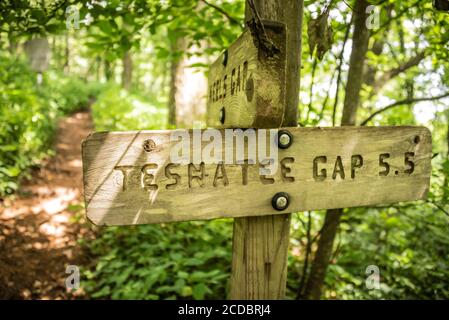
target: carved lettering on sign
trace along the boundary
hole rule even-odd
[[[166,178],[176,180],[172,183],[168,183],[166,186],[166,189],[169,190],[174,190],[179,183],[181,179],[181,177],[179,174],[175,173],[172,172],[172,168],[180,167],[179,166],[179,164],[177,164],[169,163],[165,168],[165,174]]]
[[[216,102],[224,99],[228,96],[234,96],[241,92],[245,91],[245,85],[248,80],[248,61],[244,61],[244,62],[233,68],[230,72],[230,74],[226,73],[219,79],[214,81],[209,88],[209,98],[211,102]]]
[[[193,164],[191,162],[188,166],[188,176],[189,188],[192,188],[194,180],[195,181],[197,181],[200,187],[204,187],[205,167],[205,166],[204,162],[200,162],[199,169]],[[200,175],[197,174],[199,173]]]
[[[293,142],[288,148],[282,149],[275,144],[279,136],[265,133],[260,129],[253,133],[248,130],[237,129],[209,131],[203,130],[201,135],[188,131],[183,132],[173,131],[139,131],[127,133],[93,133],[83,144],[83,163],[86,206],[89,219],[99,225],[115,225],[165,222],[265,214],[273,212],[272,199],[279,191],[290,194],[290,207],[286,210],[299,211],[352,207],[424,199],[428,193],[432,152],[430,131],[421,127],[403,127],[369,128],[348,127],[344,128],[284,128],[292,134]],[[235,72],[238,77],[238,67]]]
[[[285,89],[286,41],[286,28],[284,24],[274,22],[264,23],[265,31],[273,43],[280,50],[270,57],[265,56],[257,45],[257,40],[250,30],[246,30],[237,40],[222,53],[210,67],[208,78],[207,122],[209,126],[219,128],[232,127],[249,128],[269,125],[275,127],[281,125],[285,106]],[[266,114],[270,114],[269,123],[268,121]]]
[[[281,167],[282,177],[283,181],[288,182],[294,182],[295,180],[295,178],[287,175],[291,173],[291,167],[288,166],[289,164],[294,163],[294,158],[292,157],[288,157],[283,159],[282,159],[280,163],[281,163]]]
[[[210,176],[213,177],[212,182],[212,187],[220,187],[230,185],[227,169],[235,166],[233,165],[227,165],[221,162],[206,169],[205,163],[201,162],[198,166],[191,163],[187,165],[187,169],[179,164],[167,163],[163,169],[165,179],[163,187],[167,190],[176,190],[183,180],[181,175],[186,174],[189,188],[205,187],[205,179]],[[362,155],[357,154],[350,157],[350,162],[345,169],[345,159],[341,156],[337,156],[332,163],[328,163],[328,156],[318,156],[313,159],[313,163],[311,177],[318,182],[329,179],[337,181],[346,179],[349,171],[351,179],[356,180],[358,176],[357,172],[363,168],[364,163],[364,159]],[[114,170],[121,172],[123,176],[122,181],[122,190],[125,191],[137,186],[146,191],[154,191],[159,189],[158,180],[155,175],[159,169],[157,164],[149,163],[141,167],[137,166],[116,166]],[[260,179],[260,183],[268,185],[278,182],[295,182],[297,177],[292,174],[292,167],[295,163],[294,157],[285,157],[280,160],[280,178],[276,179],[274,175],[259,175]],[[259,174],[257,165],[256,167],[246,159],[237,165],[241,167],[241,180],[232,180],[243,186],[248,185],[248,180],[249,174]],[[379,176],[388,176],[390,172],[390,165],[386,160],[391,156],[387,153],[379,154]],[[407,175],[413,174],[415,165],[413,152],[408,152],[404,154],[404,168],[403,173]],[[270,164],[270,159],[265,159],[259,163],[259,167],[265,168]],[[401,170],[396,170],[394,175],[399,175]],[[184,173],[182,169],[186,170]]]
[[[355,177],[356,169],[360,169],[363,165],[363,157],[360,155],[353,155],[351,158],[351,178],[354,179],[355,179]]]

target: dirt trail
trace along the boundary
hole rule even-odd
[[[56,138],[56,155],[48,160],[40,169],[33,172],[31,180],[23,184],[18,195],[13,198],[7,198],[0,208],[0,299],[47,299],[72,298],[84,295],[80,290],[73,292],[65,287],[66,271],[67,265],[83,265],[86,258],[77,242],[81,238],[85,239],[92,236],[90,228],[83,223],[76,223],[77,218],[83,222],[82,195],[82,177],[81,142],[92,129],[92,122],[89,113],[82,112],[63,119],[59,123]]]

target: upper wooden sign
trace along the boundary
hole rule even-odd
[[[123,225],[262,215],[310,210],[373,205],[421,199],[425,198],[428,192],[431,167],[431,136],[429,131],[422,127],[342,127],[338,128],[284,128],[291,134],[289,147],[276,149],[277,172],[272,175],[261,175],[260,169],[266,165],[263,158],[254,163],[247,161],[231,164],[227,162],[210,163],[202,159],[193,159],[199,154],[210,153],[211,135],[205,131],[199,131],[203,136],[197,136],[191,131],[176,130],[103,133],[93,133],[83,143],[83,165],[85,198],[88,218],[97,225]],[[235,158],[238,132],[246,134],[247,130],[215,130],[224,138],[214,156],[227,160]],[[179,148],[179,141],[172,140],[174,136],[188,138],[183,142],[187,152],[182,164],[173,163],[173,151]],[[274,208],[273,197],[281,192],[287,194],[289,202],[285,210],[279,211]],[[259,130],[255,130],[256,143],[259,148],[275,139],[268,134],[264,137],[259,135]],[[280,201],[281,206],[287,203]]]
[[[262,128],[271,128],[281,126],[285,105],[286,28],[284,24],[273,22],[264,21],[265,30],[271,46],[268,53],[265,49],[262,39],[249,29],[244,32],[210,67],[208,82],[207,122],[209,126],[217,128],[251,128],[255,127]]]

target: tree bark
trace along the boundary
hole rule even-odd
[[[133,68],[132,57],[130,51],[128,51],[130,50],[126,51],[122,59],[123,68],[122,73],[122,87],[127,90],[130,90],[132,85],[132,78]]]
[[[366,9],[369,4],[366,0],[357,0],[354,9],[354,22],[353,43],[349,66],[347,86],[345,92],[345,98],[343,110],[343,115],[341,124],[342,126],[355,125],[357,109],[359,105],[360,93],[362,86],[362,79],[365,57],[368,49],[369,37],[369,30],[367,29],[366,22],[367,18]]]
[[[168,122],[169,126],[174,127],[176,127],[176,122],[177,124],[176,117],[176,80],[177,70],[179,65],[179,61],[175,61],[173,59],[170,63],[170,84],[169,91],[168,112]]]
[[[28,58],[30,64],[30,68],[37,73],[41,73],[47,70],[49,65],[50,57],[51,53],[49,43],[47,38],[43,37],[44,38],[37,38],[31,39],[25,42],[24,46],[24,50]]]
[[[66,74],[70,72],[70,47],[69,36],[69,32],[67,31],[65,38],[65,57],[63,69]]]
[[[11,55],[15,55],[17,50],[18,44],[13,32],[14,31],[10,31],[9,33],[8,31],[8,50]]]
[[[176,56],[175,52],[182,50],[184,40],[180,38],[173,42],[172,42],[170,47],[172,56],[170,63],[170,84],[169,89],[168,112],[168,122],[169,126],[176,127],[177,123],[177,118],[176,114],[177,110],[176,105],[176,98],[178,82],[177,80],[180,66],[180,59]]]
[[[113,68],[112,64],[109,60],[105,59],[104,62],[104,74],[107,81],[110,81],[113,77]]]
[[[345,89],[345,97],[343,111],[343,115],[341,125],[346,126],[355,125],[357,109],[359,105],[360,95],[365,57],[368,50],[369,36],[369,31],[366,25],[367,14],[366,9],[369,4],[366,0],[357,0],[353,12],[354,29],[353,34],[353,42],[349,66],[347,85]],[[343,213],[343,209],[333,209],[326,212],[325,220],[322,228],[317,250],[315,256],[311,269],[310,275],[306,285],[305,294],[305,299],[320,299],[327,269],[332,252],[335,236],[337,232],[341,217]]]
[[[377,68],[374,66],[366,65],[366,70],[363,77],[364,79],[363,81],[366,85],[371,86],[375,83],[376,78]],[[382,54],[384,48],[385,42],[384,43],[385,38],[383,36],[381,39],[377,39],[373,44],[371,51],[374,55],[379,56]]]
[[[447,131],[447,138],[446,136],[447,142],[447,157],[449,161],[449,111],[447,114],[447,120],[448,124]]]
[[[448,199],[449,197],[449,180],[448,175],[446,175],[443,184],[443,199]],[[449,111],[446,112],[447,126],[446,140],[447,146],[446,161],[449,161]]]
[[[283,299],[285,295],[287,266],[287,257],[289,242],[290,214],[260,216],[234,219],[233,256],[230,295],[230,299]],[[283,126],[297,126],[301,48],[301,39],[303,8],[303,1],[277,0],[260,0],[254,1],[259,15],[263,19],[284,22],[287,26],[287,55],[286,78],[286,106]],[[246,20],[252,17],[247,0],[246,5]]]

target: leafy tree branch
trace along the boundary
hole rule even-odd
[[[449,97],[449,92],[444,93],[444,94],[432,97],[417,98],[400,100],[395,102],[380,109],[375,112],[363,121],[362,121],[360,125],[363,126],[365,125],[378,115],[392,108],[399,106],[406,105],[410,105],[418,102],[429,101],[433,101]]]
[[[406,61],[402,64],[394,68],[387,71],[377,78],[373,85],[373,92],[377,92],[390,80],[396,77],[402,73],[419,64],[426,56],[426,52],[422,51],[417,54]]]
[[[242,27],[239,21],[230,15],[224,10],[220,7],[211,3],[206,0],[199,0],[208,6],[216,10],[222,14],[233,24],[238,25]]]

